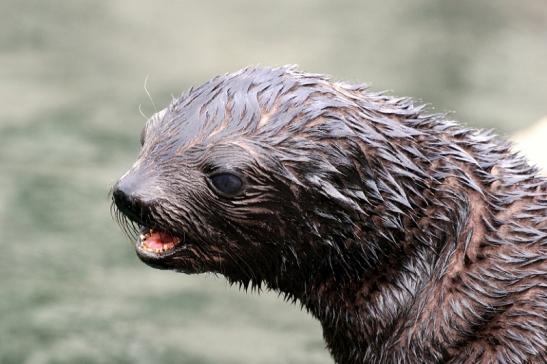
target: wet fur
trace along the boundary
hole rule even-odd
[[[372,92],[365,87],[330,81],[325,76],[302,73],[294,68],[251,68],[215,78],[182,96],[148,122],[143,133],[144,144],[136,164],[122,179],[131,185],[140,205],[130,219],[159,227],[185,238],[190,247],[180,254],[159,262],[140,257],[152,266],[191,273],[216,272],[245,287],[265,287],[283,292],[288,299],[298,301],[321,322],[328,347],[337,363],[544,363],[547,355],[547,181],[520,156],[511,152],[509,144],[484,131],[466,128],[438,114],[429,114],[410,100]],[[215,194],[206,177],[217,170],[235,171],[246,181],[244,195],[232,199]]]

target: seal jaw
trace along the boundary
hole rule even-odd
[[[159,230],[155,228],[151,228],[144,226],[140,226],[140,234],[136,242],[135,247],[138,256],[146,263],[157,267],[158,263],[188,248],[187,240],[163,230]]]
[[[170,254],[178,247],[184,244],[182,239],[165,231],[157,230],[152,228],[142,227],[141,226],[139,238],[136,248],[138,249],[157,256],[162,256]]]
[[[151,228],[140,225],[140,234],[136,241],[135,246],[136,253],[139,259],[146,264],[156,269],[175,270],[189,274],[202,272],[199,262],[194,257],[195,253],[190,241],[184,233],[182,238],[176,234],[156,228]]]

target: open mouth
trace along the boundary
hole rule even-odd
[[[151,258],[161,258],[166,257],[186,247],[186,245],[182,239],[167,232],[143,226],[141,226],[139,238],[136,244],[137,252]]]

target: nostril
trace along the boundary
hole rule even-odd
[[[113,192],[113,196],[114,202],[120,211],[125,215],[131,219],[138,222],[142,219],[144,211],[144,204],[140,197],[126,187],[122,180],[114,186]]]
[[[120,188],[119,183],[115,186],[113,193],[113,197],[116,204],[122,211],[131,205],[131,201],[132,199],[129,194],[124,191],[124,190]]]

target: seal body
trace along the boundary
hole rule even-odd
[[[213,272],[223,274],[231,283],[280,290],[288,299],[297,300],[321,322],[327,345],[337,363],[546,363],[547,352],[547,182],[525,159],[511,151],[509,144],[484,131],[465,128],[439,114],[430,114],[407,98],[397,98],[369,91],[365,86],[334,82],[323,76],[303,73],[292,67],[268,68],[253,67],[215,78],[183,95],[148,121],[142,133],[142,149],[135,164],[114,186],[113,197],[120,222],[130,233],[135,225],[142,233],[136,243],[137,256],[153,267],[190,273]]]

